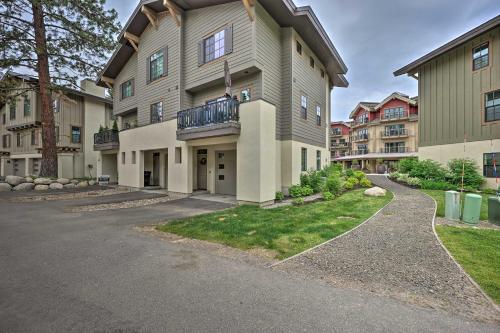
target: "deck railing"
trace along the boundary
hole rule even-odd
[[[178,112],[177,117],[177,129],[180,130],[191,128],[202,127],[217,124],[231,122],[239,122],[239,101],[229,98],[224,100],[196,107]]]
[[[380,150],[381,153],[391,154],[394,153],[406,153],[410,152],[409,147],[385,147]]]
[[[105,130],[101,132],[97,133],[94,134],[94,145],[104,144],[109,143],[118,143],[119,141],[119,132],[116,130],[111,130],[113,129],[109,130]]]

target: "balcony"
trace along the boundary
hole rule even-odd
[[[337,143],[331,144],[331,148],[334,149],[345,149],[349,147],[349,143],[345,142],[347,143]]]
[[[404,153],[408,153],[413,152],[409,150],[409,147],[385,147],[380,150],[380,153],[387,154],[393,154]]]
[[[369,150],[367,149],[360,149],[356,150],[352,150],[351,152],[351,155],[365,155],[369,153]]]
[[[119,132],[111,129],[112,130],[105,130],[101,132],[94,134],[94,151],[100,151],[118,149],[119,147]]]
[[[369,135],[367,134],[359,134],[361,135],[354,136],[353,139],[354,142],[359,142],[368,141],[369,139]]]
[[[205,138],[233,135],[239,135],[241,128],[239,121],[239,102],[231,98],[178,112],[177,117],[177,140],[184,141]]]
[[[331,132],[331,136],[334,137],[341,137],[343,136],[342,132]]]
[[[380,117],[380,121],[383,122],[401,121],[404,120],[414,121],[418,120],[418,114],[410,114],[409,116],[407,112],[402,113],[404,114],[397,115],[393,115],[387,116],[383,115]]]
[[[409,130],[404,128],[402,129],[386,130],[381,132],[381,137],[384,139],[398,138],[407,137],[409,136]]]

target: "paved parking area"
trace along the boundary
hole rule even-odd
[[[197,332],[262,331],[285,332],[299,331],[328,332],[422,332],[500,332],[499,328],[491,324],[476,322],[446,313],[417,307],[395,300],[333,287],[315,281],[298,279],[283,273],[233,260],[177,242],[170,242],[135,230],[136,225],[146,225],[180,217],[227,208],[227,204],[194,199],[182,199],[158,205],[130,209],[85,213],[66,213],[65,205],[75,206],[79,201],[14,203],[0,199],[0,332]]]

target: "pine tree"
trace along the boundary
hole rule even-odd
[[[108,56],[116,46],[116,35],[121,30],[117,18],[117,11],[104,9],[105,0],[3,0],[0,4],[0,71],[5,72],[12,68],[23,68],[29,72],[36,72],[39,84],[29,86],[39,93],[41,104],[42,140],[42,153],[41,176],[57,176],[57,153],[54,118],[51,100],[53,92],[59,93],[69,89],[78,89],[78,79],[85,77],[95,78],[104,65]],[[0,103],[11,97],[13,91],[18,91],[15,81],[3,78],[0,88]]]

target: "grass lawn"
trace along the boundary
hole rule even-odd
[[[222,211],[173,221],[156,228],[161,231],[177,234],[186,237],[220,243],[244,250],[255,249],[264,249],[273,251],[277,259],[284,259],[319,244],[351,229],[364,221],[376,212],[392,199],[393,194],[389,192],[385,197],[368,197],[363,195],[363,190],[356,190],[344,194],[332,201],[314,203],[301,206],[289,206],[271,209],[264,209],[254,206],[245,205]]]
[[[436,228],[438,234],[446,247],[460,264],[482,288],[497,304],[500,303],[500,231],[495,230],[464,228],[438,225]]]
[[[436,200],[438,206],[437,209],[437,217],[445,217],[445,191],[439,190],[420,190],[431,196]],[[481,207],[480,220],[488,220],[488,198],[494,195],[482,194],[482,202]],[[463,194],[462,200],[464,196]]]

